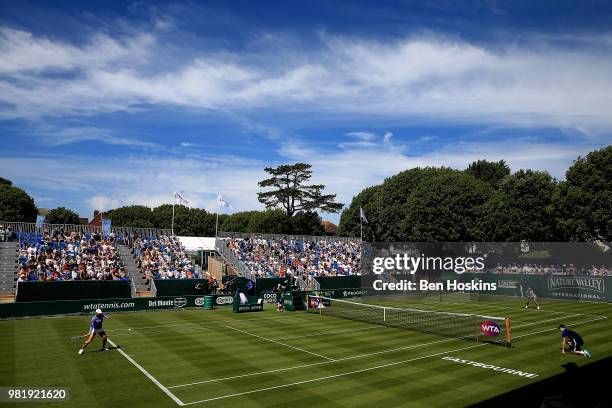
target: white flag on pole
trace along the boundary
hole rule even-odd
[[[180,193],[177,192],[176,191],[174,195],[176,204],[182,205],[186,205],[185,206],[189,204],[189,201],[184,198]]]
[[[228,203],[222,195],[218,193],[217,196],[217,203],[218,207],[225,207],[231,209],[229,210],[233,210],[232,206]]]
[[[367,223],[368,223],[368,221],[362,208],[360,206],[360,218],[362,222]]]

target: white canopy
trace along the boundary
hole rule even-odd
[[[177,237],[184,248],[188,251],[195,251],[203,249],[204,250],[211,251],[215,250],[215,237],[190,237],[180,236]]]

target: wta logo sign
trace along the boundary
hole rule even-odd
[[[496,322],[492,321],[486,321],[481,324],[481,330],[483,334],[487,336],[494,337],[499,335],[501,331],[499,326]]]

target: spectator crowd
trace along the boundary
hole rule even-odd
[[[255,277],[283,277],[290,275],[302,283],[307,284],[316,276],[332,276],[361,274],[360,265],[360,241],[338,241],[328,240],[306,241],[289,240],[282,238],[267,239],[255,237],[253,238],[228,238],[224,239],[226,245],[251,273]]]
[[[129,237],[127,241],[132,248],[138,266],[145,275],[147,279],[190,279],[199,278],[192,261],[177,239],[169,236],[162,235],[155,237],[143,238],[136,236]]]
[[[50,233],[24,235],[20,237],[18,261],[18,281],[55,281],[78,280],[127,280],[124,267],[118,255],[114,236],[104,238],[97,234],[87,236],[75,231],[67,232],[56,230]]]
[[[561,264],[541,265],[533,263],[520,264],[514,263],[510,265],[502,265],[499,262],[495,268],[486,270],[484,271],[500,274],[524,274],[547,275],[574,276],[591,276],[595,277],[606,276],[612,276],[612,267],[601,265],[594,265],[578,267],[573,264]]]

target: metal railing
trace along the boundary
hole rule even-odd
[[[154,279],[149,279],[150,283],[150,295],[153,297],[157,297],[157,290]]]
[[[300,241],[304,242],[313,241],[343,242],[345,243],[354,242],[361,242],[360,238],[356,237],[323,236],[300,235],[284,234],[270,234],[252,233],[230,232],[219,232],[219,238],[252,238],[275,239],[282,239]]]
[[[67,224],[53,224],[43,223],[41,228],[38,228],[35,223],[17,222],[10,222],[0,221],[0,225],[2,225],[4,230],[9,230],[15,233],[50,233],[56,230],[61,231],[75,231],[85,234],[102,233],[102,226]],[[144,228],[112,226],[110,231],[119,236],[136,233],[143,237],[164,235],[171,236],[171,229]]]
[[[215,248],[242,276],[251,280],[254,280],[254,277],[249,267],[243,262],[227,247],[222,239],[216,237],[215,242]]]
[[[314,278],[313,277],[309,284],[310,287],[309,290],[318,291],[320,291],[321,290],[320,283]]]
[[[133,298],[137,297],[136,288],[136,286],[133,278],[131,278],[130,281],[131,297]]]

